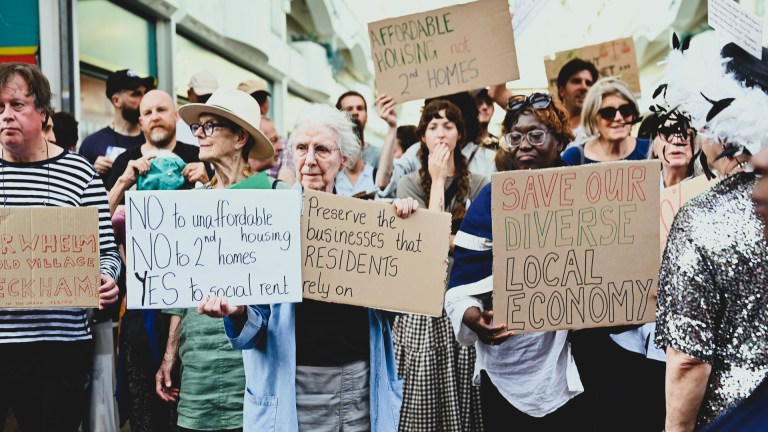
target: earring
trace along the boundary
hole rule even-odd
[[[233,156],[233,160],[236,162],[238,159],[238,155],[236,152]]]

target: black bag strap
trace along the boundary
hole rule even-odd
[[[446,208],[448,207],[450,202],[451,202],[458,192],[458,185],[455,179],[454,179],[446,190],[445,189],[444,200]]]

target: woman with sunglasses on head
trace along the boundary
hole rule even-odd
[[[489,309],[492,290],[492,230],[491,203],[492,189],[490,184],[484,187],[468,211],[455,240],[454,263],[444,304],[460,344],[476,347],[478,376],[483,412],[483,424],[486,431],[554,431],[570,429],[576,426],[578,400],[570,401],[581,392],[578,377],[569,352],[566,330],[515,335],[502,324],[490,324],[494,313]],[[559,154],[573,138],[568,112],[548,94],[536,93],[530,96],[513,96],[508,103],[508,110],[503,123],[505,134],[501,140],[497,163],[498,170],[533,170],[563,166]]]
[[[563,161],[570,166],[592,163],[625,160],[642,160],[647,158],[649,145],[649,140],[637,139],[630,135],[632,125],[639,120],[639,112],[636,101],[629,87],[620,79],[613,77],[599,79],[587,93],[582,112],[582,124],[588,136],[592,137],[584,143],[567,149],[562,156]]]
[[[404,396],[399,430],[410,431],[468,431],[481,430],[479,393],[471,382],[475,359],[474,347],[460,347],[453,338],[449,319],[444,315],[436,318],[420,315],[403,315],[397,318],[394,330],[399,369],[404,376]],[[437,212],[448,212],[452,214],[451,240],[455,234],[470,204],[488,181],[485,177],[469,172],[467,158],[461,154],[461,147],[466,137],[462,113],[457,106],[446,100],[439,99],[429,102],[423,109],[417,132],[420,142],[419,154],[421,161],[420,169],[402,178],[397,185],[397,197],[414,197],[421,206]]]

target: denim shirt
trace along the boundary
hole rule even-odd
[[[233,348],[243,350],[243,358],[246,377],[246,389],[244,399],[243,426],[245,432],[281,431],[298,432],[295,379],[296,359],[294,304],[287,303],[265,306],[246,306],[248,319],[240,332],[229,317],[224,319],[225,331]],[[374,309],[368,309],[370,337],[370,412],[372,432],[396,432],[399,421],[400,406],[402,401],[402,381],[397,373],[389,321],[384,312]]]

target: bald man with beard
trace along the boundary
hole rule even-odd
[[[171,151],[188,164],[182,172],[188,183],[193,185],[197,182],[207,183],[213,172],[198,157],[199,147],[186,143],[178,142],[176,138],[176,127],[178,116],[176,107],[170,95],[162,90],[152,90],[145,95],[141,102],[139,122],[146,141],[140,146],[126,151],[115,159],[110,177],[106,182],[107,187],[110,191],[110,209],[114,210],[118,204],[124,200],[124,193],[135,184],[139,175],[145,173],[149,170],[150,162],[161,151]]]

